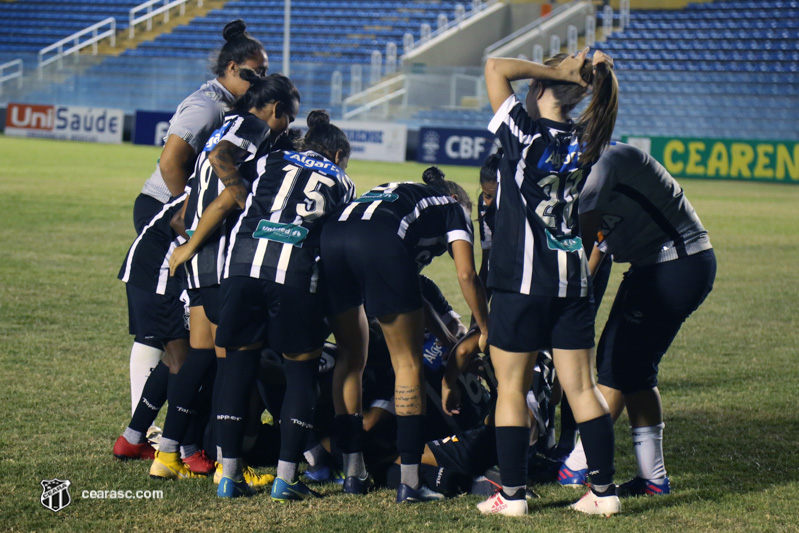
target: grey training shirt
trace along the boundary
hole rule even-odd
[[[600,229],[604,237],[599,249],[613,255],[614,261],[642,265],[659,263],[698,253],[712,247],[707,232],[680,186],[662,165],[646,153],[632,146],[615,142],[604,153],[593,167],[586,181],[579,200],[579,214],[597,211],[601,214]]]
[[[212,133],[222,125],[226,113],[236,98],[217,80],[213,79],[208,81],[197,90],[182,101],[170,121],[170,126],[164,138],[165,142],[170,135],[176,135],[188,143],[194,149],[195,155],[200,152]],[[160,164],[156,164],[155,170],[151,176],[145,183],[141,192],[158,200],[163,203],[168,202],[172,195],[165,183],[160,170]]]

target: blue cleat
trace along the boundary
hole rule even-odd
[[[221,498],[228,498],[249,497],[254,495],[255,491],[249,486],[247,482],[242,480],[237,482],[228,477],[222,477],[219,483],[217,491],[217,496]]]
[[[297,501],[312,498],[322,498],[321,494],[309,488],[302,482],[298,480],[291,484],[281,477],[276,477],[273,483],[271,494],[271,499],[278,502]]]
[[[648,480],[638,477],[636,477],[629,481],[618,486],[617,493],[619,497],[627,497],[647,495],[666,495],[670,494],[670,483],[669,479],[666,475],[664,478],[653,480]]]
[[[350,494],[366,494],[374,490],[375,486],[373,478],[367,474],[366,478],[362,479],[356,476],[350,476],[345,478],[343,485],[343,492]]]
[[[419,489],[414,489],[405,484],[398,485],[396,501],[398,503],[415,503],[433,501],[440,501],[445,499],[444,495],[430,489],[424,485],[420,485]]]
[[[340,470],[330,467],[325,464],[314,469],[308,468],[303,475],[310,481],[316,483],[330,483],[343,484],[345,480],[344,473]]]
[[[571,470],[563,464],[558,471],[557,481],[563,486],[575,487],[579,488],[587,485],[587,479],[588,469]]]

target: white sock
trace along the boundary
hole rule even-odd
[[[580,440],[579,438],[573,450],[564,462],[564,465],[572,471],[588,469],[587,462],[581,438]]]
[[[160,361],[163,354],[163,351],[141,343],[134,342],[131,350],[130,361],[130,379],[131,399],[132,413],[134,412],[139,403],[144,386],[151,372]]]
[[[658,425],[649,427],[631,428],[634,450],[638,465],[638,476],[647,480],[653,480],[660,479],[666,476],[666,472],[664,464],[662,445],[663,431],[665,424],[662,423]]]

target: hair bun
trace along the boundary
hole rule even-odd
[[[318,129],[318,128],[326,126],[330,124],[330,117],[326,110],[317,109],[310,112],[307,118],[307,124],[310,130]]]
[[[436,166],[431,166],[424,171],[422,179],[427,185],[432,185],[438,182],[444,181],[445,175],[443,171]]]
[[[223,36],[225,40],[229,42],[237,39],[244,35],[246,31],[246,25],[243,20],[237,18],[237,20],[230,22],[224,27],[223,32]]]

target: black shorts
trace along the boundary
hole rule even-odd
[[[353,220],[342,222],[333,222],[325,225],[321,238],[321,285],[325,301],[325,310],[329,317],[364,303],[366,315],[377,317],[414,311],[422,307],[421,287],[416,263],[395,230],[376,222]]]
[[[595,311],[593,299],[588,297],[578,297],[564,298],[529,295],[495,289],[492,294],[490,310],[490,326],[488,344],[509,352],[530,352],[550,348],[569,350],[589,349],[594,346],[594,333]]]
[[[148,195],[140,193],[134,203],[133,214],[134,224],[137,234],[140,234],[144,227],[151,221],[153,217],[163,209],[165,204],[154,198]]]
[[[470,481],[473,476],[481,475],[484,471],[497,463],[495,435],[494,427],[482,425],[475,428],[441,439],[437,439],[426,443],[436,459],[438,466],[454,472],[462,473],[468,476]]]
[[[190,303],[190,307],[202,306],[205,314],[209,321],[215,325],[219,325],[220,309],[221,304],[220,297],[220,285],[216,285],[208,287],[203,287],[196,289],[187,289],[189,295]]]
[[[327,334],[319,297],[304,290],[272,281],[240,276],[223,279],[221,286],[221,301],[220,320],[215,345],[231,349],[263,342],[270,348],[279,353],[307,353],[322,347]]]
[[[161,295],[126,284],[129,315],[129,332],[139,339],[150,340],[163,343],[175,339],[189,338],[187,309],[179,295],[171,294]]]
[[[712,249],[684,258],[642,267],[632,267],[624,274],[597,349],[598,382],[627,394],[657,387],[658,365],[684,322],[705,299],[712,289],[716,271],[716,262],[714,253]]]

